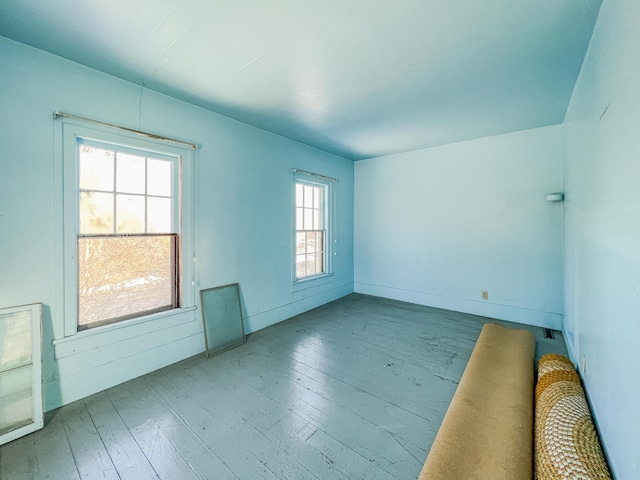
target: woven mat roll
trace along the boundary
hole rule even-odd
[[[486,324],[483,328],[421,472],[419,480],[532,480],[533,403],[535,337],[528,331],[504,327],[496,324]]]
[[[535,395],[536,402],[535,413],[535,480],[575,479],[586,480],[595,479],[612,479],[593,422],[587,401],[578,375],[572,363],[568,358],[555,354],[546,354],[539,360],[538,379]]]

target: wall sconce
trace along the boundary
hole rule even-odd
[[[550,193],[545,196],[546,201],[549,202],[562,202],[564,199],[564,194],[562,193]]]

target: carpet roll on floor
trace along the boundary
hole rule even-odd
[[[532,480],[533,460],[533,406],[535,337],[528,331],[503,327],[496,324],[486,324],[483,328],[421,472],[419,480]]]
[[[540,359],[538,369],[538,381],[536,386],[535,437],[535,480],[578,479],[583,480],[612,479],[595,429],[590,411],[581,382],[572,362],[566,357],[555,354],[547,354]]]

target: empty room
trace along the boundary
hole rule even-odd
[[[636,350],[640,335],[640,7],[638,0],[342,1],[72,0],[2,0],[0,8],[0,479],[450,479],[591,478],[640,479],[640,378]]]

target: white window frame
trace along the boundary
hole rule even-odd
[[[0,446],[44,427],[42,381],[42,303],[0,309],[0,317],[11,317],[28,311],[30,318],[23,322],[29,324],[28,328],[31,339],[30,359],[19,365],[14,365],[10,368],[0,371],[0,382],[9,390],[1,393],[8,394],[11,398],[11,393],[20,394],[21,390],[26,386],[24,380],[31,372],[30,391],[32,399],[31,405],[32,413],[29,423],[16,423],[2,434],[0,436]],[[0,405],[0,414],[15,417],[15,411],[12,412],[11,403]],[[21,380],[16,381],[16,375],[23,376]],[[1,345],[8,338],[0,338]],[[3,358],[4,351],[0,351],[0,358]],[[12,348],[8,348],[9,356]],[[10,355],[7,360],[11,360]]]
[[[335,220],[335,179],[322,175],[304,171],[294,168],[292,172],[292,243],[291,267],[292,293],[297,291],[331,282],[333,275],[333,264],[335,233],[334,218]],[[323,228],[325,231],[325,238],[324,273],[298,279],[296,273],[296,184],[306,184],[315,187],[321,187],[324,189],[323,202]]]
[[[188,146],[140,136],[135,133],[74,119],[57,121],[56,138],[61,143],[56,150],[56,244],[57,274],[56,297],[60,303],[59,311],[64,317],[63,332],[53,332],[56,338],[101,332],[169,316],[195,308],[193,209],[193,174],[194,152]],[[177,163],[175,172],[178,173],[179,193],[173,206],[180,212],[173,218],[179,218],[178,232],[180,237],[179,272],[180,297],[181,302],[178,308],[140,316],[78,331],[78,281],[77,274],[78,202],[78,148],[79,138],[93,144],[110,145],[116,150],[124,151],[128,149],[139,150],[158,154],[162,158],[174,158]]]

